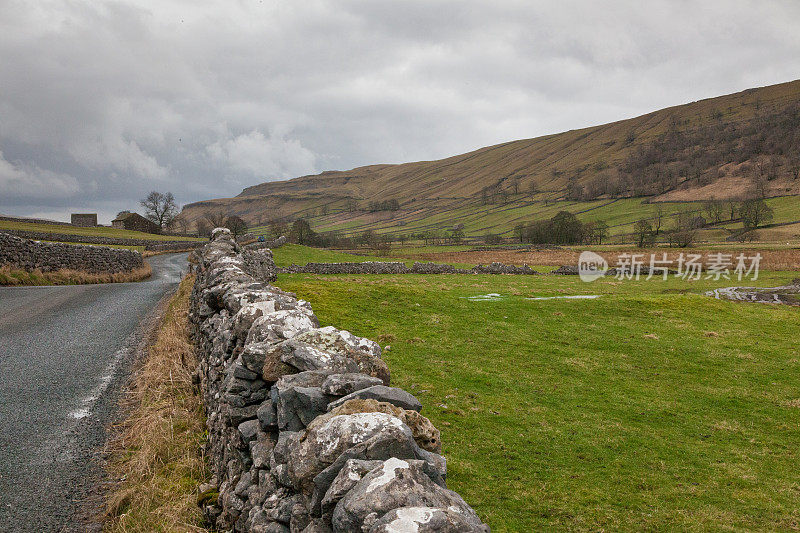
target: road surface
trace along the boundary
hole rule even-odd
[[[150,257],[154,275],[146,282],[117,284],[41,287],[0,287],[0,527],[4,531],[79,531],[83,526],[74,522],[73,512],[96,484],[99,466],[92,461],[105,442],[105,427],[112,421],[120,387],[126,377],[143,332],[142,323],[167,291],[175,287],[186,268],[186,253]]]

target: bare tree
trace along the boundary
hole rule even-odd
[[[243,235],[247,233],[248,227],[244,220],[240,217],[236,215],[231,215],[226,218],[224,226],[229,229],[235,238]]]
[[[213,229],[209,222],[203,218],[201,218],[197,220],[196,219],[195,224],[196,230],[198,235],[204,237],[208,237]]]
[[[703,211],[708,221],[711,222],[717,223],[721,222],[723,214],[723,205],[721,201],[715,200],[711,200],[703,203]]]
[[[634,230],[638,243],[638,247],[643,248],[648,245],[652,245],[655,240],[655,233],[650,221],[643,219],[636,222],[634,226]]]
[[[225,227],[226,222],[227,218],[225,214],[220,211],[210,212],[203,215],[203,218],[212,229],[220,227]]]
[[[358,210],[359,209],[359,205],[357,200],[353,198],[348,198],[345,203],[345,207],[348,212],[354,212]]]
[[[762,199],[755,199],[743,202],[740,208],[740,214],[744,227],[748,229],[754,229],[763,224],[771,222],[773,218],[773,211]]]
[[[661,231],[665,215],[663,205],[659,204],[656,207],[656,211],[653,220],[653,233],[657,236]]]
[[[151,191],[146,198],[140,201],[141,206],[145,209],[145,217],[159,226],[159,228],[164,229],[178,213],[178,207],[171,191],[165,194],[155,191]]]
[[[598,220],[595,224],[594,232],[597,244],[602,244],[603,240],[607,239],[609,234],[609,228],[607,223],[603,220]]]
[[[278,219],[273,219],[268,222],[269,232],[273,238],[277,238],[288,235],[289,231],[289,226],[285,221]]]
[[[794,156],[789,159],[789,166],[791,174],[792,179],[796,180],[800,178],[800,156]]]
[[[678,214],[675,220],[675,226],[669,233],[669,238],[670,246],[675,246],[683,248],[690,246],[695,240],[697,232],[696,226],[693,215],[690,211],[685,211]]]
[[[736,217],[736,215],[738,211],[738,203],[736,200],[732,199],[727,201],[727,205],[729,213],[729,218],[732,222]]]
[[[170,229],[174,230],[179,233],[186,234],[188,229],[188,224],[185,218],[179,215],[174,217],[169,226]]]

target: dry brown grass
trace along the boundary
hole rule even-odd
[[[58,285],[94,284],[109,283],[134,282],[149,278],[152,274],[152,269],[146,261],[143,266],[128,272],[108,273],[96,273],[67,269],[62,269],[57,271],[45,272],[38,270],[29,271],[13,268],[7,265],[0,267],[0,285],[13,286]]]
[[[494,261],[516,265],[548,266],[577,265],[581,248],[562,248],[561,249],[525,251],[521,250],[497,250],[407,254],[409,259],[458,264],[487,264]],[[721,253],[737,255],[743,253],[748,257],[760,253],[762,257],[760,265],[761,270],[800,270],[800,249],[750,249],[744,248],[716,249],[688,248],[686,249],[668,248],[641,249],[632,247],[627,249],[617,248],[595,251],[607,259],[612,267],[620,254],[643,254],[648,262],[651,254],[655,254],[659,260],[665,252],[669,260],[676,260],[680,254],[699,254],[705,257],[710,253]]]
[[[205,420],[201,399],[192,384],[191,374],[197,363],[195,352],[188,334],[188,302],[194,276],[187,276],[170,302],[159,329],[144,361],[135,374],[124,401],[128,417],[118,428],[118,435],[110,445],[109,471],[112,478],[118,480],[107,496],[105,531],[113,532],[188,531],[204,531],[201,511],[196,502],[198,485],[209,478],[203,451]]]

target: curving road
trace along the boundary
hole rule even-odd
[[[98,463],[93,461],[105,442],[105,428],[113,419],[119,389],[127,374],[144,331],[145,320],[164,295],[177,284],[186,268],[186,253],[150,257],[154,275],[146,282],[100,285],[0,288],[0,527],[4,531],[78,531],[86,526],[75,521],[73,513],[96,487],[98,476]]]

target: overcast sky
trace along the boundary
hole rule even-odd
[[[265,181],[368,164],[434,159],[513,139],[526,138],[630,117],[675,104],[800,78],[800,1],[596,1],[403,1],[357,0],[331,1],[145,1],[133,2],[0,0],[0,213],[66,218],[71,211],[99,212],[106,224],[121,209],[138,209],[138,200],[151,190],[172,191],[181,203],[239,194],[244,187]]]

